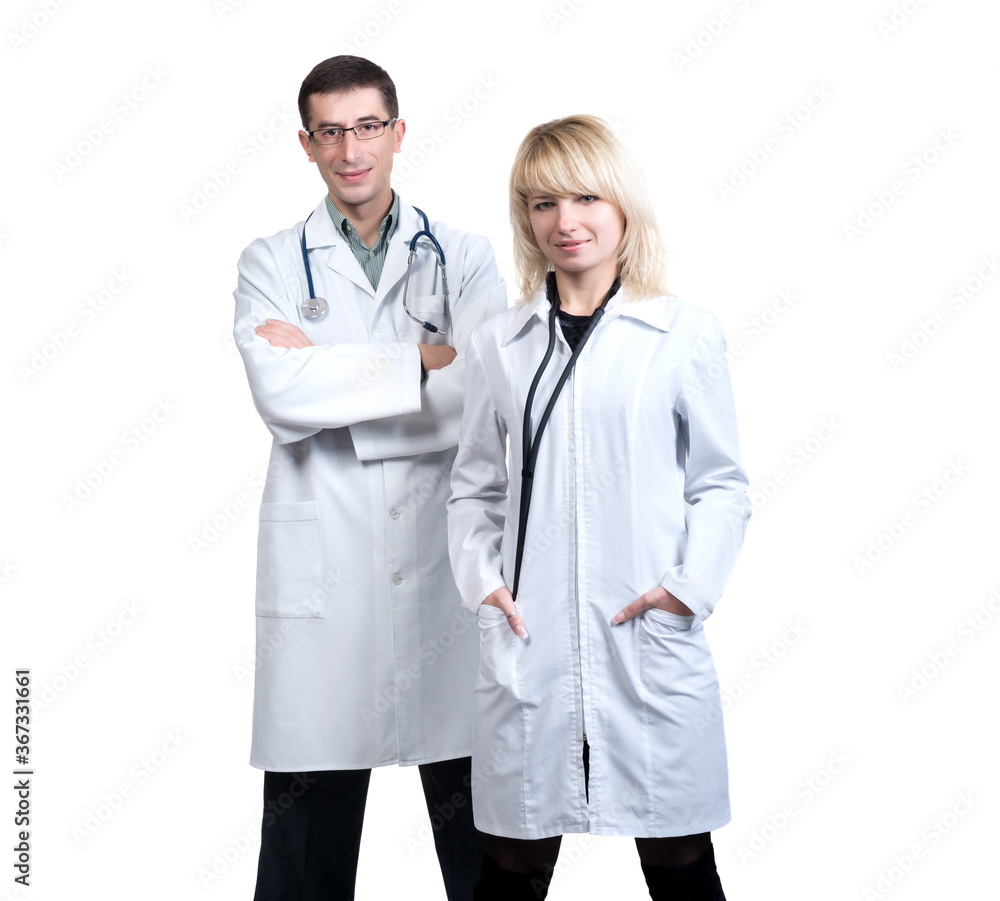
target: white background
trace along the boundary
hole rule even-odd
[[[449,0],[389,0],[348,5],[297,0],[181,0],[161,9],[119,0],[14,2],[2,14],[3,154],[0,250],[4,296],[4,483],[0,535],[3,671],[11,701],[15,666],[33,670],[31,889],[13,884],[14,792],[3,797],[1,898],[251,898],[255,870],[261,775],[248,766],[253,654],[253,577],[259,477],[270,447],[229,338],[236,257],[250,240],[300,221],[325,190],[296,141],[295,94],[313,64],[343,51],[373,57],[393,74],[408,127],[396,187],[433,216],[491,236],[504,276],[512,278],[505,182],[517,144],[533,124],[579,111],[611,119],[646,169],[669,249],[672,292],[718,314],[729,336],[744,452],[757,507],[735,577],[708,626],[726,699],[734,820],[714,837],[729,899],[963,898],[992,892],[998,797],[995,695],[1000,631],[996,404],[998,128],[997,6],[983,0],[811,3],[763,0],[652,5],[635,0],[513,1],[496,8]],[[443,898],[414,769],[375,772],[359,878],[359,898]],[[645,897],[631,841],[587,836],[567,840],[551,898]],[[13,771],[13,704],[7,706],[2,762]]]

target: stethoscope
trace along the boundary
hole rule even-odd
[[[557,399],[569,377],[586,343],[602,318],[607,304],[620,287],[620,279],[616,278],[600,306],[594,311],[591,320],[568,361],[556,384],[533,437],[531,433],[531,413],[535,392],[554,350],[557,314],[561,304],[553,272],[547,276],[546,288],[550,306],[548,322],[549,334],[547,349],[530,385],[526,399],[522,430],[522,475],[514,571],[511,591],[512,597],[516,601],[534,474],[541,438]]]
[[[452,325],[447,279],[445,254],[439,242],[431,232],[428,217],[421,209],[413,208],[421,216],[423,227],[409,240],[409,252],[406,269],[402,305],[407,315],[429,332],[445,335],[449,333]],[[423,236],[430,241],[440,267],[443,296],[443,308],[447,321],[447,328],[442,328],[416,317],[409,311],[407,303],[408,286],[413,261],[415,257],[417,244]],[[305,227],[312,215],[311,212],[303,227],[301,238],[301,250],[307,281],[309,296],[301,305],[302,314],[306,318],[315,320],[323,317],[329,312],[329,304],[324,298],[316,297],[308,256],[305,233]]]

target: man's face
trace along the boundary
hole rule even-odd
[[[346,132],[343,142],[333,145],[318,144],[310,140],[305,131],[299,131],[300,141],[310,161],[315,162],[328,189],[332,201],[347,218],[352,220],[384,215],[391,205],[390,177],[394,153],[399,153],[406,124],[400,119],[377,138],[360,141],[353,132]],[[378,88],[368,87],[348,92],[311,95],[309,99],[309,130],[330,127],[348,128],[368,122],[383,121],[390,118]]]

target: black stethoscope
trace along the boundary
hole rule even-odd
[[[569,377],[585,345],[604,314],[606,305],[620,287],[620,278],[616,278],[601,304],[594,312],[590,321],[559,378],[540,420],[533,439],[531,435],[531,413],[535,392],[554,350],[556,330],[556,322],[560,301],[554,275],[549,273],[546,283],[546,291],[550,304],[548,328],[549,336],[547,349],[531,383],[526,399],[522,431],[522,476],[517,534],[514,575],[511,589],[512,597],[516,601],[525,540],[526,527],[532,491],[533,479],[541,438],[557,399]]]
[[[429,332],[445,335],[450,332],[452,324],[450,309],[445,254],[439,242],[431,232],[428,217],[421,209],[413,207],[422,219],[423,227],[410,239],[402,302],[404,310],[408,316]],[[443,310],[448,322],[446,328],[436,326],[415,316],[408,310],[407,295],[412,263],[415,257],[417,243],[423,236],[431,242],[441,273],[443,297]],[[307,281],[309,296],[301,305],[303,317],[310,319],[320,319],[329,312],[329,304],[324,298],[316,297],[308,256],[305,234],[305,227],[312,215],[311,212],[303,226],[301,238],[301,250]]]

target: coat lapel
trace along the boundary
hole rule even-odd
[[[306,243],[308,249],[330,248],[325,262],[327,268],[350,281],[370,295],[374,295],[374,291],[343,235],[337,233],[326,207],[325,197],[316,208],[306,224]],[[316,291],[322,293],[317,284]],[[314,282],[317,277],[314,271]],[[318,257],[322,260],[322,253]]]
[[[400,198],[400,221],[389,243],[383,269],[375,296],[379,304],[405,275],[407,259],[409,252],[409,243],[414,234],[422,228],[422,221],[412,207]],[[422,250],[418,252],[434,252]]]

